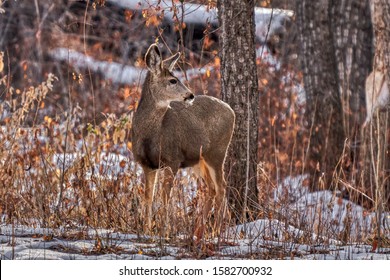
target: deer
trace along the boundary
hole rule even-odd
[[[148,70],[142,87],[140,100],[132,120],[132,148],[134,159],[143,169],[145,179],[144,186],[143,205],[144,230],[150,233],[152,226],[152,207],[159,171],[163,174],[163,182],[161,191],[164,209],[167,209],[174,178],[179,169],[183,168],[192,167],[197,177],[203,179],[207,187],[208,194],[201,212],[201,221],[194,232],[194,237],[201,238],[208,218],[214,205],[214,227],[219,231],[226,202],[226,182],[224,176],[224,164],[229,145],[233,135],[235,120],[235,113],[228,104],[215,97],[203,95],[196,95],[179,80],[173,73],[176,64],[181,56],[179,52],[163,61],[158,44],[152,44],[148,49],[145,55],[145,63]]]
[[[388,106],[390,102],[390,93],[385,73],[383,69],[383,64],[379,60],[377,68],[372,71],[366,79],[365,84],[366,109],[366,118],[364,123],[362,127],[365,128],[371,121],[374,113],[377,109],[381,111],[385,110]]]

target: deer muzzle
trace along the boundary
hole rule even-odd
[[[184,101],[188,102],[192,102],[194,98],[195,97],[193,93],[189,92],[185,95],[184,100]]]

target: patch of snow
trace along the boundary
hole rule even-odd
[[[107,0],[113,4],[126,9],[137,10],[143,10],[159,6],[159,11],[164,11],[164,17],[167,21],[172,22],[174,21],[176,11],[177,18],[181,19],[183,11],[184,11],[183,21],[187,24],[200,24],[205,25],[210,22],[213,26],[218,26],[218,14],[216,8],[211,8],[205,5],[187,3],[181,4],[176,2],[176,9],[175,13],[170,1],[146,0],[135,1],[131,0]],[[286,22],[290,21],[294,14],[294,12],[290,10],[273,9],[257,7],[255,9],[255,23],[256,27],[255,31],[257,39],[261,42],[265,42],[266,37],[275,34],[280,34],[286,32],[285,27]]]
[[[327,224],[327,231],[332,232],[336,235],[339,235],[346,231],[354,239],[360,239],[368,236],[373,233],[375,221],[375,213],[369,212],[362,207],[339,197],[336,194],[326,190],[305,194],[290,207],[300,213],[305,219],[304,223],[315,226],[320,221],[325,224]],[[389,213],[384,213],[381,220],[386,219],[389,215]]]
[[[264,241],[264,239],[276,241],[281,242],[288,242],[292,236],[297,239],[301,238],[304,234],[308,234],[303,231],[285,223],[275,219],[260,219],[253,222],[242,224],[230,229],[229,234],[230,238],[234,239],[241,238],[252,240],[251,241],[252,244],[258,244]],[[312,241],[318,240],[318,236],[311,232]],[[336,240],[327,240],[334,244],[341,244]]]
[[[267,45],[262,45],[256,49],[256,57],[260,58],[261,60],[267,64],[270,68],[275,70],[279,70],[281,66],[279,59],[272,55],[270,50]]]
[[[274,192],[274,200],[277,202],[281,202],[279,201],[286,199],[284,198],[288,198],[289,202],[292,203],[296,201],[300,198],[307,194],[309,192],[308,188],[304,187],[303,186],[303,182],[310,177],[309,176],[308,174],[303,174],[305,175],[295,176],[296,177],[289,176],[284,179],[277,187]]]
[[[131,85],[143,83],[146,73],[146,69],[125,65],[115,62],[100,61],[92,58],[91,57],[76,51],[64,48],[58,48],[50,51],[50,55],[55,59],[61,61],[66,61],[77,69],[82,69],[89,68],[93,71],[101,74],[105,78],[112,81],[114,83],[126,84]],[[205,74],[208,71],[214,70],[212,66],[207,68],[197,68],[186,70],[185,74],[181,71],[173,71],[173,74],[183,82],[186,78],[190,80]]]
[[[296,93],[297,97],[297,104],[301,106],[303,106],[306,102],[306,93],[303,84],[297,82],[292,78],[292,74],[290,72],[281,78],[283,82],[287,87],[290,86],[292,92]]]
[[[298,176],[285,178],[282,183],[278,185],[274,192],[274,202],[283,204],[283,212],[291,218],[296,217],[298,226],[316,228],[318,233],[326,231],[326,235],[335,238],[343,234],[347,234],[350,238],[358,240],[364,239],[373,234],[377,217],[375,213],[367,210],[360,206],[340,197],[340,193],[332,192],[328,190],[313,192],[309,192],[309,189],[302,184],[308,178],[307,174]],[[383,213],[380,219],[386,227],[384,233],[390,236],[390,213]]]
[[[82,69],[89,68],[93,71],[102,74],[105,78],[110,80],[115,83],[119,83],[132,85],[132,84],[143,81],[146,71],[143,71],[143,69],[114,62],[101,61],[93,59],[93,58],[82,53],[65,48],[57,48],[48,52],[54,59],[61,61],[66,61],[70,64],[77,68]]]

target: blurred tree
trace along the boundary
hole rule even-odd
[[[352,146],[356,148],[360,129],[364,95],[364,84],[365,78],[370,70],[372,53],[371,49],[372,33],[368,0],[360,1],[344,1],[322,0],[320,1],[296,1],[297,20],[303,73],[307,102],[306,116],[311,135],[310,143],[306,157],[306,167],[310,173],[314,175],[312,182],[316,185],[319,178],[323,176],[325,186],[329,187],[333,183],[338,183],[332,180],[333,173],[340,164],[346,138],[354,142]],[[356,158],[357,152],[353,151],[346,157],[351,157],[353,163],[357,162]],[[348,163],[352,161],[348,158]]]
[[[372,68],[373,46],[373,38],[370,5],[368,0],[360,1],[347,0],[349,1],[331,1],[331,7],[330,11],[332,16],[331,25],[332,36],[335,48],[335,57],[337,65],[337,78],[342,107],[343,128],[346,139],[347,139],[344,152],[340,166],[343,171],[337,173],[345,181],[352,183],[356,187],[365,192],[366,185],[359,182],[359,175],[364,169],[362,151],[364,152],[361,130],[361,126],[365,116],[364,112],[365,104],[365,80]],[[358,193],[354,192],[351,198],[357,196],[361,201],[362,197]]]
[[[306,166],[317,175],[313,179],[314,184],[318,180],[318,176],[324,174],[329,175],[325,178],[329,179],[340,157],[344,140],[344,133],[342,123],[342,112],[337,75],[337,66],[335,58],[335,49],[333,43],[332,33],[330,29],[331,21],[328,1],[297,1],[297,19],[301,49],[302,67],[304,75],[304,83],[307,101],[307,109],[306,113],[309,127],[311,131],[311,139],[306,160],[307,162]]]
[[[374,68],[385,73],[387,80],[388,85],[390,89],[390,72],[389,74],[390,66],[390,54],[389,50],[390,42],[390,2],[387,0],[373,0],[373,21],[375,40],[375,59]]]
[[[258,192],[256,179],[258,132],[258,114],[259,96],[256,63],[255,42],[254,6],[255,2],[251,0],[221,0],[217,2],[219,22],[222,31],[220,42],[222,99],[231,105],[236,114],[236,123],[225,171],[227,175],[229,199],[233,210],[233,217],[241,221],[256,217],[256,212],[258,201]]]
[[[378,225],[382,225],[381,216],[381,212],[389,210],[390,194],[390,184],[389,179],[390,171],[390,159],[389,155],[390,151],[389,138],[390,130],[389,126],[390,116],[389,112],[383,113],[374,111],[373,118],[367,127],[366,140],[366,145],[368,149],[366,156],[367,169],[365,183],[372,188],[369,194],[374,200],[378,221]],[[373,0],[371,8],[375,42],[375,53],[373,67],[374,80],[382,80],[374,85],[368,85],[373,87],[379,85],[383,88],[383,84],[387,82],[387,87],[390,88],[390,53],[389,49],[390,43],[390,2],[387,0]],[[378,237],[381,234],[379,226],[378,228]]]
[[[365,79],[371,70],[373,51],[373,41],[372,26],[369,0],[358,1],[350,0],[342,2],[332,0],[330,3],[330,15],[331,13],[330,27],[335,53],[335,58],[337,66],[337,81],[343,109],[343,124],[346,137],[355,141],[358,135],[357,131],[360,127],[365,116],[360,113],[365,104],[364,100],[365,92]]]

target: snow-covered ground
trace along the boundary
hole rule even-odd
[[[179,245],[161,244],[158,237],[146,239],[137,235],[116,233],[108,230],[90,230],[85,232],[73,230],[55,230],[20,226],[0,225],[0,256],[2,260],[15,259],[25,259],[32,260],[47,259],[68,260],[87,259],[91,260],[102,259],[192,259],[197,256]],[[390,248],[381,248],[374,251],[371,245],[359,244],[342,245],[338,240],[332,240],[327,244],[302,244],[280,241],[276,239],[277,234],[293,234],[300,235],[300,231],[277,220],[259,220],[245,226],[251,230],[252,237],[248,237],[232,239],[229,243],[221,243],[220,249],[207,256],[207,259],[243,259],[247,258],[296,259],[322,259],[344,260],[361,259],[368,260],[375,259],[390,260]],[[240,225],[235,230],[241,231],[244,225]],[[98,235],[102,243],[99,246]]]
[[[281,210],[281,216],[288,216],[285,222],[278,218],[263,219],[229,228],[225,232],[220,242],[211,240],[210,244],[214,244],[203,257],[207,259],[240,259],[253,258],[262,259],[266,258],[273,259],[360,259],[370,260],[375,259],[390,260],[390,246],[385,242],[383,247],[376,247],[369,237],[373,235],[372,224],[375,219],[375,213],[369,213],[361,207],[339,197],[329,191],[310,193],[301,185],[305,177],[285,178],[275,191],[275,203],[282,199],[286,191],[291,192],[291,202]],[[199,254],[190,250],[179,241],[179,236],[175,242],[163,241],[159,236],[147,236],[115,232],[111,230],[73,227],[69,228],[65,227],[56,229],[40,228],[6,224],[3,222],[0,226],[0,259],[87,259],[91,260],[102,259],[190,259],[199,258]],[[385,213],[382,218],[384,226],[384,240],[390,240],[390,213]],[[342,238],[347,226],[351,240],[361,240],[357,242],[343,242]]]

